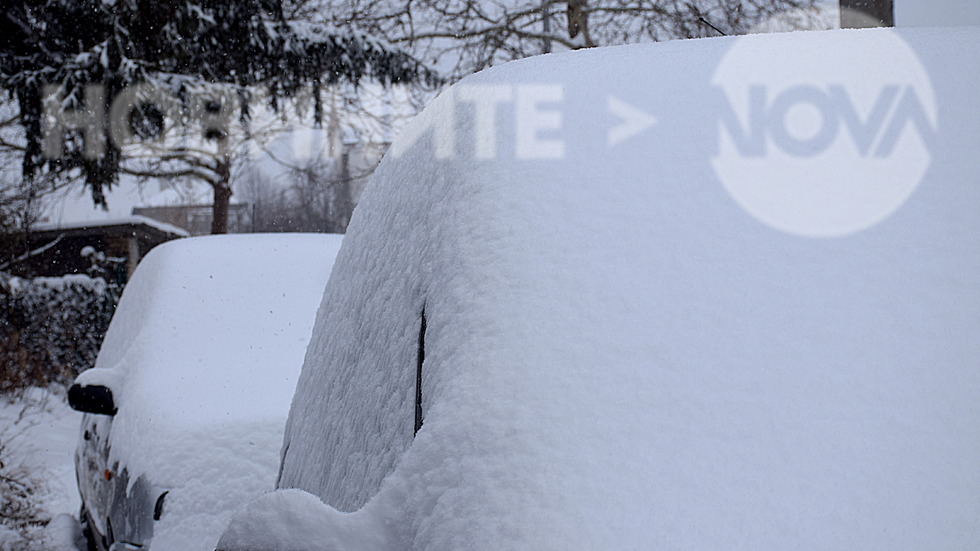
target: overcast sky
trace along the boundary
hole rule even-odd
[[[894,0],[896,22],[896,26],[939,26],[962,25],[980,25],[980,0]]]

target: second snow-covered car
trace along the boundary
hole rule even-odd
[[[274,486],[284,423],[322,293],[342,236],[272,234],[192,238],[162,244],[147,255],[126,287],[101,348],[95,367],[81,374],[68,393],[73,407],[84,412],[75,468],[82,501],[82,521],[91,549],[115,551],[150,548],[156,551],[204,551],[212,549],[232,510]]]

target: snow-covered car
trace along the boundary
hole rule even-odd
[[[180,239],[157,247],[143,259],[122,295],[94,367],[80,375],[68,393],[73,408],[84,412],[75,460],[78,486],[82,501],[81,520],[92,550],[144,549],[181,551],[212,550],[232,511],[274,487],[283,428],[316,313],[342,236],[332,235],[262,234]]]
[[[278,487],[237,512],[219,541],[219,551],[298,550],[425,551],[692,549],[707,550],[980,549],[980,157],[976,153],[980,124],[975,78],[964,78],[963,68],[980,66],[980,33],[974,28],[793,33],[593,49],[508,63],[464,79],[433,102],[396,141],[363,193],[330,278],[289,415]],[[745,159],[730,157],[732,143],[744,149]],[[802,201],[786,189],[819,196]],[[743,94],[727,89],[747,79]]]

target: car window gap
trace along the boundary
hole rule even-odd
[[[427,321],[425,306],[423,306],[421,314],[421,319],[418,343],[416,374],[415,418],[414,433],[417,434],[423,423],[422,400],[422,369],[425,357],[425,336]]]

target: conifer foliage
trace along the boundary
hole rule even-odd
[[[437,80],[436,76],[409,55],[363,33],[343,31],[333,27],[288,20],[283,13],[282,0],[8,0],[0,18],[0,87],[18,102],[28,141],[23,174],[29,178],[41,171],[81,170],[97,204],[104,203],[103,190],[115,183],[120,167],[120,150],[109,141],[105,154],[95,159],[86,157],[78,146],[56,159],[43,156],[41,95],[45,85],[60,84],[66,92],[65,107],[85,108],[83,85],[97,83],[105,88],[106,110],[116,93],[137,83],[164,82],[179,93],[188,86],[214,84],[229,85],[244,95],[250,87],[262,86],[275,108],[276,100],[310,84],[317,92],[320,86],[342,81],[355,82],[367,77],[387,84]]]

